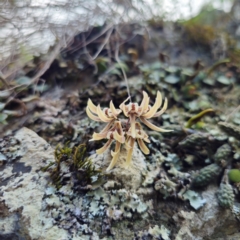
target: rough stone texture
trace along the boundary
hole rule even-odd
[[[46,162],[53,161],[53,150],[48,143],[32,131],[26,128],[23,128],[18,131],[15,137],[21,143],[19,151],[21,152],[22,158],[14,163],[5,165],[0,174],[2,185],[0,188],[1,195],[0,200],[1,210],[0,233],[0,239],[29,239],[50,240],[63,239],[67,235],[66,231],[57,227],[53,227],[52,220],[45,215],[41,214],[42,203],[45,190],[48,180],[48,173],[44,173],[40,171],[41,167],[46,166]]]
[[[123,187],[127,189],[136,190],[141,186],[143,179],[143,175],[146,171],[147,168],[146,165],[145,157],[135,144],[134,151],[133,150],[132,160],[129,166],[126,166],[125,161],[127,155],[127,151],[124,147],[121,151],[120,156],[115,167],[111,170],[108,173],[112,176],[110,176],[115,182],[119,184],[120,183]],[[110,149],[102,154],[98,155],[96,154],[92,156],[91,157],[93,163],[101,169],[105,170],[108,166],[110,164],[112,157],[110,153]]]
[[[74,240],[123,239],[157,239],[196,240],[240,240],[239,223],[230,210],[219,207],[216,196],[217,186],[210,185],[207,189],[203,189],[202,196],[207,202],[199,211],[194,211],[187,202],[159,198],[153,188],[153,182],[162,163],[157,161],[149,166],[141,152],[135,147],[131,165],[127,169],[124,165],[126,153],[124,149],[115,168],[108,173],[109,180],[104,182],[101,186],[90,191],[85,195],[73,192],[69,182],[58,190],[52,185],[48,174],[40,170],[54,159],[53,149],[35,133],[27,128],[23,128],[17,132],[15,137],[19,142],[18,155],[22,157],[12,161],[8,160],[0,169],[0,240]],[[93,155],[92,159],[96,166],[105,169],[111,161],[110,151],[100,155]],[[112,232],[112,236],[108,232]]]
[[[177,222],[181,221],[181,219],[184,219],[181,224],[181,227],[176,237],[176,240],[210,240],[214,239],[219,240],[219,239],[236,240],[240,239],[239,227],[239,223],[229,209],[223,209],[218,205],[218,201],[216,196],[216,192],[218,188],[214,186],[209,186],[207,190],[202,193],[203,198],[206,199],[206,203],[202,209],[196,212],[190,211],[184,211],[182,210],[175,214],[173,218]],[[235,237],[233,237],[233,233]]]

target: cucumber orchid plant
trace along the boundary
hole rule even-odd
[[[100,140],[105,139],[109,139],[102,148],[96,150],[97,154],[101,154],[109,148],[114,140],[116,141],[115,147],[115,151],[111,151],[112,159],[110,164],[107,169],[107,171],[111,170],[115,166],[119,156],[122,144],[125,144],[127,150],[127,154],[126,163],[128,166],[131,162],[133,149],[136,140],[141,150],[145,154],[149,154],[150,152],[148,148],[144,142],[150,143],[149,138],[147,134],[143,129],[141,124],[138,119],[148,127],[154,131],[163,132],[168,132],[173,130],[168,130],[160,128],[149,122],[148,119],[160,116],[166,111],[168,103],[167,99],[165,98],[163,106],[159,112],[158,110],[162,104],[162,95],[158,90],[154,105],[153,106],[149,105],[150,98],[147,93],[143,90],[143,99],[140,105],[131,102],[127,104],[126,103],[129,99],[129,98],[119,105],[120,109],[116,109],[112,101],[110,103],[109,108],[101,109],[100,105],[96,106],[89,98],[86,110],[88,117],[95,121],[103,122],[107,123],[106,125],[100,133],[94,133],[90,141]],[[128,119],[126,120],[120,119],[119,116],[122,112]]]

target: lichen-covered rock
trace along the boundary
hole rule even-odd
[[[187,190],[183,195],[184,196],[182,196],[184,200],[188,199],[190,203],[190,204],[193,208],[197,210],[204,206],[204,205],[206,202],[206,200],[201,197],[198,193],[191,190]]]
[[[226,209],[220,208],[218,202],[216,194],[217,187],[213,185],[209,185],[202,193],[202,197],[206,200],[206,204],[200,209],[196,212],[192,211],[181,210],[176,214],[172,217],[176,223],[181,222],[181,226],[175,238],[171,239],[178,240],[220,240],[236,240],[240,239],[239,228],[239,223],[233,214],[230,209]]]
[[[144,231],[139,231],[136,235],[134,239],[135,240],[140,240],[147,239],[145,240],[155,239],[170,240],[170,235],[171,231],[166,228],[165,226],[161,225],[160,229],[158,225],[153,226],[155,227],[149,227],[149,229]]]
[[[170,130],[174,130],[170,132],[166,132],[160,133],[165,137],[173,137],[180,136],[178,137],[187,136],[185,135],[191,133],[191,130],[183,128],[182,126],[178,125],[171,125],[168,127]]]
[[[217,149],[217,150],[214,156],[214,159],[216,163],[221,164],[223,160],[226,164],[230,159],[232,154],[232,152],[231,148],[229,144],[225,144],[223,145]]]
[[[132,156],[132,160],[130,165],[126,167],[126,159],[127,153],[126,149],[122,149],[118,160],[115,166],[112,170],[107,173],[108,175],[108,180],[113,180],[118,183],[120,183],[121,187],[124,188],[133,190],[137,190],[142,184],[144,177],[145,174],[146,176],[147,167],[146,160],[145,162],[145,157],[135,144]],[[97,169],[101,169],[104,173],[104,169],[106,169],[109,165],[111,161],[112,157],[110,151],[107,151],[102,154],[98,155],[99,154],[95,154],[90,157],[92,162],[96,168]]]
[[[196,186],[204,186],[208,185],[208,183],[219,175],[222,169],[218,164],[214,163],[213,163],[201,169],[197,175],[194,178],[192,183]]]
[[[190,216],[182,214],[174,219],[175,223],[172,223],[173,215],[178,212],[191,210],[188,205],[170,198],[166,201],[159,197],[154,187],[154,182],[156,189],[160,187],[159,191],[165,196],[171,196],[176,194],[182,186],[181,178],[185,181],[189,177],[179,173],[180,169],[173,169],[169,173],[164,170],[167,157],[163,155],[158,158],[151,159],[146,163],[144,157],[138,149],[134,150],[134,156],[132,164],[128,169],[124,169],[124,152],[115,168],[105,176],[103,180],[90,188],[87,192],[76,191],[71,184],[71,182],[67,177],[59,190],[53,185],[49,173],[40,170],[54,160],[54,151],[45,141],[32,131],[24,128],[17,133],[18,143],[16,149],[19,153],[17,158],[1,165],[0,178],[2,183],[0,187],[2,194],[0,198],[0,239],[7,239],[62,240],[121,239],[127,240],[138,239],[190,239],[217,239],[216,235],[220,230],[223,237],[230,236],[238,234],[239,224],[230,210],[219,208],[216,196],[216,188],[205,191],[201,194],[206,201],[204,206]],[[104,155],[94,155],[93,161],[96,167],[107,167],[111,158],[111,153]],[[65,168],[61,165],[61,171],[65,172]],[[228,226],[233,227],[228,232]],[[166,178],[162,175],[164,171]]]
[[[208,134],[200,133],[195,133],[190,135],[189,135],[184,139],[180,142],[179,141],[179,146],[182,147],[186,148],[199,146],[200,147],[201,147],[208,142],[209,135]]]
[[[159,193],[163,194],[164,198],[166,198],[170,196],[175,195],[177,191],[177,186],[179,185],[169,179],[166,175],[163,175],[160,179],[156,181],[154,186],[155,190],[161,192]]]
[[[107,215],[111,219],[129,218],[130,218],[135,214],[140,215],[146,212],[148,208],[148,204],[142,201],[138,195],[125,189],[113,190],[108,191],[100,187],[99,189],[92,191],[88,192],[82,206],[83,211],[90,213],[87,219],[91,219],[93,215],[94,216],[100,216],[105,215],[105,210]]]
[[[240,128],[237,126],[233,124],[225,122],[218,122],[218,124],[223,131],[232,136],[236,138],[236,139],[240,139]]]
[[[220,188],[219,188],[217,196],[218,200],[220,206],[227,208],[232,208],[234,200],[234,194],[233,189],[231,185],[226,183],[221,183]]]
[[[21,128],[14,137],[19,144],[14,155],[23,156],[19,159],[4,165],[0,175],[2,184],[0,188],[1,193],[0,201],[0,205],[4,207],[5,211],[9,213],[2,217],[1,221],[10,227],[8,229],[5,233],[0,231],[0,239],[4,239],[6,233],[13,239],[15,235],[18,235],[19,239],[32,239],[41,240],[46,239],[50,240],[59,239],[69,239],[67,231],[56,226],[53,226],[53,221],[51,217],[42,212],[42,203],[49,176],[48,173],[42,173],[41,168],[50,161],[54,161],[54,157],[53,150],[49,144],[34,132],[26,128]]]

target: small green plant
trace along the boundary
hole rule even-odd
[[[206,114],[214,112],[214,110],[210,108],[205,110],[204,110],[190,118],[187,122],[185,127],[187,128],[191,128],[192,126],[193,125],[199,122]]]
[[[51,177],[57,189],[61,188],[63,184],[63,180],[66,173],[61,171],[61,166],[63,163],[68,167],[68,171],[71,175],[72,179],[75,179],[75,181],[79,186],[78,188],[82,189],[93,182],[93,177],[100,177],[101,173],[101,170],[96,170],[91,161],[87,156],[87,146],[84,144],[80,144],[79,146],[71,148],[69,147],[67,142],[62,148],[59,143],[54,151],[55,161],[51,163],[41,170],[45,171],[49,170],[51,174]],[[66,167],[65,170],[66,171]]]
[[[72,153],[72,148],[70,148],[68,147],[69,143],[68,141],[64,146],[65,147],[60,147],[60,144],[58,144],[54,152],[54,154],[56,162],[59,162],[60,163],[62,158],[65,157],[70,158],[70,157]]]
[[[238,169],[231,169],[228,174],[229,180],[234,183],[239,183],[240,181],[240,170]]]

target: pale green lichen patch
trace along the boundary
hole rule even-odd
[[[151,226],[148,231],[150,235],[154,238],[162,238],[164,240],[170,240],[169,236],[170,234],[170,232],[165,226],[161,225],[160,229],[158,225],[156,225],[152,228]]]
[[[206,202],[206,200],[202,198],[199,194],[191,190],[186,191],[183,195],[182,195],[184,199],[185,200],[189,200],[191,206],[196,210],[201,209],[199,208],[203,207]]]

